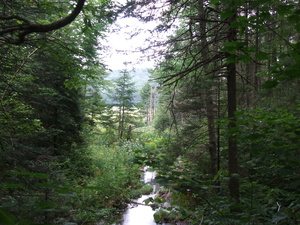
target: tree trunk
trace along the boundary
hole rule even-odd
[[[212,76],[210,76],[208,81],[210,84],[205,94],[206,101],[206,111],[207,125],[209,141],[208,146],[209,151],[210,155],[210,160],[211,174],[213,178],[218,172],[218,160],[217,145],[217,141],[215,121],[215,103],[214,105],[216,95],[214,93],[215,88],[214,83]],[[209,51],[207,41],[207,31],[206,33],[207,28],[206,19],[203,0],[198,1],[199,5],[200,27],[200,32],[202,48],[202,61],[207,61],[209,56]],[[203,72],[205,76],[209,69],[207,64],[203,66]]]
[[[152,113],[153,107],[153,90],[151,85],[150,90],[150,94],[149,105],[150,103],[149,107],[148,118],[149,116],[148,121],[148,125],[149,127],[152,123],[153,119],[153,111]]]
[[[236,136],[234,131],[237,126],[236,121],[237,123],[236,112],[236,101],[237,103],[236,94],[236,63],[227,63],[227,89],[228,111],[228,120],[229,118],[228,127],[229,132],[228,143],[228,167],[230,179],[229,182],[229,187],[230,197],[237,202],[239,201],[239,180],[237,175],[238,173],[237,149],[237,143]],[[230,27],[231,23],[236,20],[237,13],[235,8],[232,9],[233,15],[228,19],[229,25],[227,37],[228,42],[236,41],[237,37],[237,32],[235,28]],[[228,53],[228,58],[235,56]],[[228,6],[231,7],[233,6]]]

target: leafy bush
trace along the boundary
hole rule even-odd
[[[76,204],[76,210],[75,217],[77,221],[98,221],[105,220],[113,214],[114,216],[122,211],[131,198],[141,194],[141,190],[136,190],[142,187],[142,183],[140,180],[141,174],[140,165],[137,165],[134,161],[135,152],[141,152],[144,147],[140,144],[135,142],[120,140],[112,145],[111,146],[101,145],[101,138],[100,141],[96,132],[90,139],[90,144],[89,149],[92,153],[93,159],[94,174],[85,185],[77,189],[77,196],[74,200],[73,205]]]

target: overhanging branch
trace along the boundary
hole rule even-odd
[[[71,23],[79,14],[82,10],[85,2],[87,0],[78,0],[77,4],[73,11],[66,17],[62,19],[49,24],[40,24],[34,23],[30,21],[25,18],[15,15],[0,15],[0,20],[4,20],[8,21],[17,20],[22,21],[22,24],[9,26],[3,28],[0,32],[0,37],[1,35],[5,41],[14,44],[20,44],[24,42],[25,40],[26,35],[33,33],[42,33],[51,31],[59,29]],[[17,34],[17,38],[12,38],[12,34]],[[11,39],[7,38],[11,36]]]

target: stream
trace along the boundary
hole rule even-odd
[[[151,185],[152,185],[153,189],[152,193],[148,195],[143,195],[139,198],[135,200],[132,201],[135,202],[130,204],[129,203],[128,208],[124,214],[122,221],[119,225],[155,225],[158,223],[155,223],[153,216],[155,212],[150,206],[145,205],[144,200],[145,200],[151,197],[154,198],[158,191],[158,185],[152,182],[156,176],[156,172],[154,171],[148,171],[146,166],[144,172],[143,180],[145,184],[147,183]],[[134,203],[136,202],[137,204]]]

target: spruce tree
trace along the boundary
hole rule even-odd
[[[132,82],[132,77],[127,69],[123,69],[125,70],[120,71],[120,77],[118,78],[114,81],[116,86],[114,94],[112,96],[112,100],[115,102],[113,103],[117,108],[117,122],[118,126],[117,130],[119,139],[120,138],[124,138],[125,137],[125,133],[127,130],[127,134],[128,134],[126,138],[130,139],[131,125],[132,120],[133,122],[133,117],[132,113],[134,105],[133,98],[133,96],[136,91],[134,86],[134,82]]]

